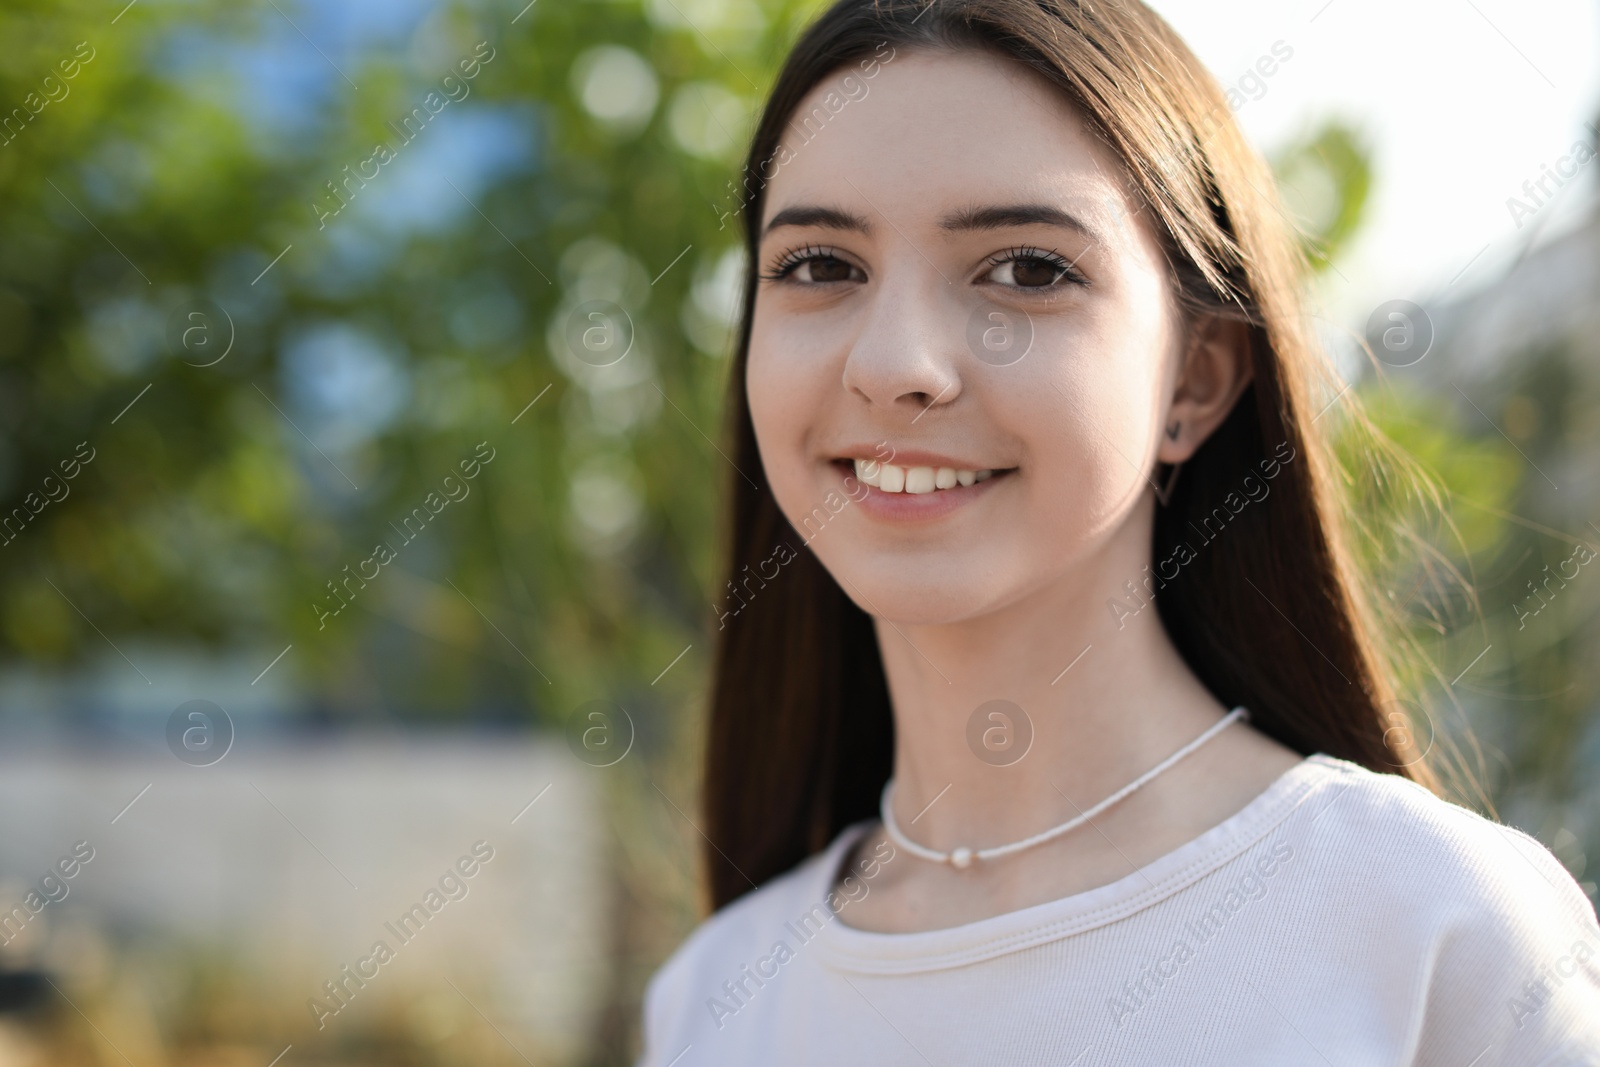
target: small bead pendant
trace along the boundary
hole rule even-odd
[[[950,854],[950,864],[958,870],[964,870],[970,867],[973,859],[973,851],[965,846],[954,849]]]

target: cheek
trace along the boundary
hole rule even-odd
[[[1144,473],[1159,442],[1159,420],[1165,405],[1166,351],[1169,342],[1164,324],[1130,312],[1119,303],[1057,329],[1041,326],[1034,379],[1009,390],[1008,406],[1015,405],[1018,432],[1028,439],[1041,519],[1074,539],[1092,539],[1121,523],[1148,484]]]
[[[803,375],[797,375],[793,360],[784,360],[773,349],[774,338],[770,329],[763,329],[759,316],[753,325],[746,369],[746,392],[756,436],[769,477],[775,477],[779,472],[776,468],[784,458],[779,449],[781,441],[784,449],[791,449],[796,428],[793,409],[781,400]]]
[[[781,406],[773,402],[782,393],[784,376],[792,376],[792,369],[785,366],[772,351],[772,331],[764,326],[763,318],[758,312],[753,322],[746,368],[746,393],[758,439],[774,430],[774,418],[782,413]]]
[[[837,390],[838,374],[828,353],[819,346],[815,331],[787,329],[779,317],[763,316],[759,305],[753,322],[746,375],[746,392],[764,471],[782,510],[791,517],[809,510],[809,497],[815,494],[809,433],[830,401],[830,380]]]

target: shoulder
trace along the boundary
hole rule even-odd
[[[723,983],[741,979],[741,969],[754,965],[784,936],[788,925],[826,923],[838,909],[831,883],[847,851],[870,825],[862,822],[843,830],[825,850],[816,853],[789,871],[732,902],[706,918],[656,972],[648,984],[644,1000],[645,1062],[670,1059],[670,1051],[662,1047],[686,1031],[688,1019],[714,1020],[705,1007],[710,1000],[723,995]]]
[[[1586,896],[1558,859],[1535,838],[1440,797],[1402,775],[1375,772],[1347,761],[1319,754],[1309,758],[1327,769],[1321,788],[1310,798],[1304,818],[1314,830],[1312,840],[1334,846],[1336,851],[1362,860],[1362,882],[1377,891],[1396,890],[1415,897],[1424,885],[1432,904],[1443,907],[1456,903],[1496,908],[1539,900],[1557,908],[1567,919],[1594,927],[1596,912]]]
[[[1465,1063],[1482,1054],[1479,1067],[1502,1063],[1557,1063],[1562,1049],[1600,1050],[1600,930],[1593,905],[1559,860],[1535,838],[1441,798],[1408,779],[1321,755],[1313,757],[1329,772],[1296,819],[1308,866],[1318,869],[1322,902],[1351,921],[1346,927],[1378,961],[1385,951],[1416,952],[1413,991],[1419,1001],[1418,1064],[1461,1054]]]

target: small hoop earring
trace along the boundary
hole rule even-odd
[[[1181,462],[1172,465],[1164,485],[1159,487],[1152,483],[1152,488],[1160,505],[1164,507],[1168,505],[1183,464]]]

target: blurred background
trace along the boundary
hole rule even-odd
[[[722,395],[741,266],[731,182],[775,64],[820,5],[786,0],[7,0],[0,16],[0,1065],[622,1064],[632,1060],[643,982],[697,921],[696,749],[714,621]],[[1371,586],[1413,657],[1396,714],[1460,771],[1460,799],[1537,835],[1595,898],[1600,838],[1600,222],[1595,213],[1600,18],[1589,3],[1340,1],[1216,4],[1157,3],[1229,89],[1238,119],[1271,159],[1315,270],[1313,311],[1349,390],[1328,397],[1318,423],[1338,439]],[[1429,474],[1420,492],[1373,461],[1386,437]]]

